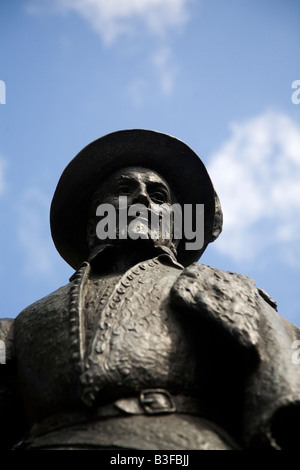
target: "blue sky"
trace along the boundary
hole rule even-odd
[[[57,254],[51,239],[49,227],[49,207],[59,177],[68,162],[89,142],[109,132],[129,128],[148,128],[171,134],[190,145],[206,164],[224,208],[224,231],[218,240],[206,250],[201,261],[214,267],[249,275],[276,300],[281,314],[300,326],[299,290],[300,276],[300,105],[292,103],[292,83],[300,78],[300,3],[296,0],[125,0],[2,0],[0,4],[0,78],[5,84],[5,97],[0,94],[0,170],[1,256],[0,271],[1,293],[0,317],[15,317],[23,308],[66,283],[74,271]]]

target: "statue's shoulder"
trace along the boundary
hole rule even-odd
[[[219,269],[195,262],[184,269],[174,285],[174,291],[181,292],[181,294],[190,297],[199,297],[200,293],[202,295],[218,297],[223,300],[226,297],[230,297],[235,296],[242,292],[244,294],[251,295],[254,291],[257,292],[255,282],[251,277],[237,273]]]
[[[0,339],[2,339],[10,335],[10,331],[13,329],[14,319],[12,318],[0,318]]]
[[[25,319],[25,318],[37,315],[46,315],[52,312],[59,310],[63,311],[63,310],[69,303],[70,290],[72,283],[68,283],[49,294],[31,304],[22,310],[16,318],[17,324],[20,318]]]
[[[4,364],[8,361],[14,357],[14,318],[1,318],[0,321],[0,364]]]
[[[226,286],[230,286],[230,290],[233,291],[234,289],[252,292],[258,295],[273,308],[277,311],[277,302],[263,289],[256,286],[255,280],[248,276],[238,273],[222,270],[198,263],[194,263],[183,270],[180,280],[180,282],[186,281],[194,284],[196,289],[198,288],[203,289],[203,282],[207,290],[213,289],[219,290]],[[224,289],[228,292],[228,289]]]
[[[203,277],[209,281],[214,282],[222,281],[220,282],[228,282],[232,281],[246,283],[250,286],[255,286],[255,281],[251,277],[241,274],[216,268],[203,264],[195,262],[189,266],[185,268],[182,273],[182,277],[188,277],[194,280],[203,280]]]
[[[194,263],[183,270],[173,286],[171,294],[173,305],[195,313],[200,318],[215,322],[222,326],[233,336],[237,338],[244,346],[251,347],[257,343],[259,334],[259,323],[263,308],[263,303],[267,301],[270,305],[273,302],[264,291],[257,288],[253,279],[245,275],[218,269],[199,263]]]
[[[59,331],[59,338],[67,337],[68,333],[70,301],[70,294],[72,283],[61,287],[44,297],[23,309],[15,319],[14,326],[14,336],[16,356],[24,361],[38,350],[42,350],[45,344],[50,343],[57,340],[57,335]]]

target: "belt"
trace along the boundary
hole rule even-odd
[[[197,399],[184,395],[173,395],[164,389],[158,388],[142,389],[138,396],[121,398],[114,402],[86,412],[76,412],[68,414],[60,414],[52,416],[38,423],[34,424],[28,436],[33,437],[66,427],[85,423],[103,418],[131,415],[155,415],[177,413],[199,415],[203,415],[203,408],[201,409]]]
[[[135,397],[128,397],[116,400],[113,404],[108,405],[101,408],[96,412],[98,416],[105,416],[109,413],[118,414],[122,413],[136,415],[143,414],[150,415],[174,413],[183,413],[200,414],[201,410],[198,402],[199,401],[192,397],[184,395],[173,395],[165,389],[155,388],[151,389],[144,389]]]

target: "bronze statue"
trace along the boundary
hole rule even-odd
[[[222,212],[218,197],[202,162],[188,146],[173,137],[148,130],[126,130],[109,134],[88,145],[72,160],[63,173],[56,189],[51,208],[52,237],[59,253],[76,270],[69,283],[25,309],[14,319],[3,319],[0,323],[0,339],[6,347],[6,363],[0,365],[0,396],[1,448],[6,449],[108,449],[167,450],[294,449],[298,444],[298,423],[300,391],[300,375],[298,361],[293,360],[293,344],[300,339],[300,330],[277,313],[275,302],[247,276],[215,269],[197,262],[207,245],[215,240],[222,230]],[[114,225],[109,237],[99,237],[99,205],[108,204],[116,209],[117,223],[121,220],[120,195],[128,206],[139,204],[146,208],[147,215],[156,216],[155,211],[162,206],[168,214],[173,204],[188,205],[194,209],[204,204],[203,245],[188,250],[185,231],[180,238],[174,236],[174,220],[171,216],[170,236],[166,239],[143,223],[143,219],[133,226],[131,239]],[[183,226],[187,216],[183,213]]]

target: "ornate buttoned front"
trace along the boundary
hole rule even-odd
[[[81,356],[81,373],[82,401],[88,405],[115,397],[138,393],[142,388],[153,387],[163,387],[182,392],[195,389],[195,357],[191,350],[190,341],[168,306],[168,298],[170,290],[181,271],[168,263],[164,264],[157,259],[137,264],[119,279],[90,277],[80,281],[82,312],[84,318],[79,335],[83,344],[81,354],[73,350],[73,356],[76,361]],[[80,338],[73,338],[73,348],[80,344]],[[77,276],[82,278],[82,272]]]

